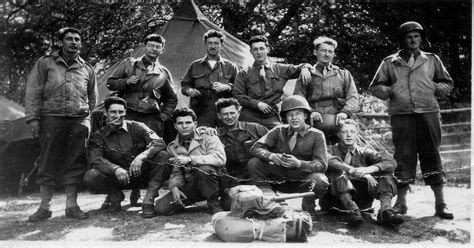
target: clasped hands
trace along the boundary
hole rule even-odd
[[[299,168],[301,165],[301,160],[298,159],[294,156],[290,154],[272,153],[269,158],[270,161],[277,165],[282,166],[288,168]]]

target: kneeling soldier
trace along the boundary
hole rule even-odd
[[[109,97],[104,103],[107,119],[107,125],[93,134],[89,140],[88,153],[89,162],[93,169],[86,172],[84,181],[91,193],[98,194],[108,194],[101,208],[111,211],[120,211],[124,195],[121,190],[142,187],[147,187],[147,191],[143,201],[142,208],[143,212],[142,217],[147,218],[156,216],[153,204],[155,199],[158,195],[158,191],[164,181],[168,179],[170,174],[170,167],[166,164],[170,156],[165,150],[166,146],[163,140],[143,123],[134,121],[124,120],[126,112],[126,102],[121,97]]]
[[[302,209],[308,212],[313,216],[315,215],[315,200],[326,193],[328,186],[328,180],[324,173],[327,168],[326,143],[323,132],[311,127],[304,122],[310,116],[311,110],[308,103],[304,97],[300,96],[290,96],[283,101],[281,108],[281,114],[282,118],[286,118],[288,124],[275,127],[253,145],[250,152],[259,159],[251,159],[248,165],[248,169],[250,176],[255,182],[255,184],[265,191],[269,190],[271,185],[270,181],[279,181],[273,185],[274,189],[287,193],[291,193],[309,191],[315,192],[315,196],[303,198]]]
[[[370,208],[375,198],[379,200],[381,205],[377,218],[377,222],[384,225],[391,226],[402,224],[404,220],[391,209],[391,200],[397,193],[395,184],[392,178],[392,174],[396,167],[395,161],[387,156],[382,156],[374,150],[368,147],[364,148],[357,145],[356,141],[358,136],[358,124],[353,120],[347,119],[341,121],[338,133],[339,143],[328,147],[328,171],[326,172],[330,181],[330,193],[320,200],[320,204],[323,210],[329,210],[332,206],[340,207],[345,210],[349,210],[348,220],[347,224],[354,227],[363,223],[360,209]]]
[[[191,109],[185,108],[179,108],[173,114],[173,119],[175,127],[178,133],[175,140],[168,145],[167,150],[172,157],[170,161],[174,167],[172,171],[169,183],[170,192],[156,201],[156,211],[161,215],[171,215],[196,202],[206,200],[211,214],[222,211],[222,209],[219,204],[219,176],[223,172],[226,160],[224,147],[217,136],[196,132],[197,123],[195,113]]]

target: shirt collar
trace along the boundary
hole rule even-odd
[[[55,59],[57,61],[62,61],[66,64],[67,64],[67,60],[66,62],[60,54],[60,52],[59,50],[51,53],[51,54]],[[76,58],[71,59],[73,60],[81,66],[85,64],[85,61],[78,55],[74,57]]]
[[[105,128],[105,136],[108,136],[113,133],[120,130],[120,131],[122,130],[126,132],[128,132],[128,126],[125,120],[124,119],[122,126],[116,130],[110,127],[110,125],[106,125]]]
[[[265,69],[269,69],[271,64],[267,61],[263,64],[263,66]],[[261,67],[261,65],[255,62],[251,65],[257,69],[260,69]]]
[[[402,57],[402,56],[406,56],[403,54],[407,53],[409,53],[404,50],[401,50],[394,54],[391,60],[392,63],[398,61],[403,60]],[[416,54],[415,52],[415,56],[419,56],[424,59],[426,59],[428,58],[426,52],[419,50]],[[407,56],[409,56],[408,54]]]
[[[192,139],[191,138],[191,143],[194,140],[202,140],[203,138],[195,129],[194,134],[194,135]],[[176,148],[177,147],[180,145],[180,138],[179,134],[177,134],[175,140],[172,142]]]
[[[309,129],[309,125],[305,124],[303,128],[303,129],[298,132],[301,137],[302,137],[307,133]],[[294,131],[288,124],[287,132],[289,136],[290,136],[294,135]]]
[[[338,143],[337,145],[340,151],[345,154],[345,152],[346,154],[349,150],[353,156],[356,150],[357,150],[357,146],[355,145],[350,149],[345,145],[341,143]]]

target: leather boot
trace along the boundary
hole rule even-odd
[[[359,209],[356,209],[354,210],[348,214],[347,223],[348,226],[351,227],[356,227],[361,225],[364,221],[362,217],[361,213]]]
[[[108,207],[108,211],[113,212],[118,212],[122,210],[121,203],[124,199],[125,197],[122,191],[120,190],[116,190],[116,191],[109,193],[110,202],[110,206]]]
[[[216,197],[212,197],[207,200],[207,203],[210,213],[213,214],[224,211],[221,207],[217,195]]]
[[[316,202],[315,204],[316,197],[303,197],[302,202],[302,210],[305,211],[309,213],[312,219],[314,219],[316,216],[316,212],[315,207],[316,209]]]
[[[100,208],[101,210],[105,210],[109,208],[111,204],[110,195],[108,194],[105,199]]]
[[[435,207],[435,209],[436,211],[434,216],[441,217],[439,218],[446,219],[453,219],[454,217],[452,213],[448,212],[446,212],[447,209],[446,204],[437,204]]]
[[[392,209],[388,209],[384,211],[379,211],[379,212],[377,216],[377,222],[382,225],[392,227],[402,224],[405,221],[396,213]]]
[[[152,204],[142,204],[142,215],[140,215],[144,218],[152,218],[157,216],[157,214],[154,208],[154,205]]]
[[[85,219],[89,218],[89,215],[85,212],[82,211],[79,207],[80,206],[74,206],[66,209],[65,212],[66,217],[68,217],[76,219]]]
[[[52,214],[52,212],[46,209],[40,208],[35,212],[35,213],[30,216],[29,215],[28,222],[36,222],[48,219],[49,218],[51,218]]]

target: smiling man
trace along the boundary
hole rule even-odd
[[[174,166],[169,181],[169,186],[170,192],[156,202],[156,211],[161,215],[172,215],[184,209],[185,206],[190,205],[196,202],[206,200],[209,210],[212,214],[222,211],[219,202],[219,177],[225,169],[226,157],[224,147],[217,136],[213,135],[208,135],[203,132],[196,132],[197,123],[196,120],[196,114],[190,108],[180,108],[175,110],[173,117],[174,124],[178,134],[175,139],[168,145],[167,150],[171,154],[170,163]]]
[[[302,203],[302,210],[309,212],[313,217],[315,214],[315,200],[325,194],[329,185],[327,177],[324,174],[327,168],[326,145],[324,135],[321,131],[311,127],[305,123],[311,112],[308,102],[301,96],[289,96],[282,103],[282,108],[281,112],[282,118],[287,120],[288,124],[279,126],[271,130],[254,144],[250,151],[257,158],[249,160],[248,167],[249,173],[255,184],[266,192],[273,186],[273,189],[286,193],[290,193],[312,191],[315,193],[315,197],[304,197]],[[272,185],[267,181],[275,181],[276,183]]]
[[[333,64],[333,60],[336,55],[335,51],[338,44],[335,40],[327,37],[318,37],[314,42],[314,54],[317,58],[317,62],[311,69],[312,80],[308,83],[298,80],[295,87],[294,94],[303,96],[307,99],[314,111],[311,116],[315,127],[321,130],[325,133],[327,141],[332,144],[337,143],[337,136],[335,135],[340,121],[351,117],[358,107],[358,93],[353,79],[351,73],[347,70]]]
[[[68,27],[58,30],[58,39],[61,45],[60,50],[39,59],[36,63],[28,77],[25,99],[26,120],[31,129],[33,137],[39,137],[41,148],[38,174],[36,182],[40,185],[41,202],[38,211],[29,217],[28,221],[33,222],[44,220],[50,218],[52,214],[50,210],[51,201],[56,185],[63,185],[66,193],[66,216],[78,219],[88,218],[87,214],[80,209],[77,203],[77,194],[84,173],[87,167],[85,154],[86,148],[85,144],[89,134],[90,126],[89,115],[96,105],[98,96],[95,73],[93,67],[84,61],[79,55],[82,43],[80,30]]]
[[[209,30],[204,35],[204,43],[207,53],[205,57],[192,62],[186,72],[181,82],[181,90],[183,94],[190,97],[190,107],[197,114],[197,122],[199,126],[204,126],[215,127],[218,123],[216,115],[215,103],[219,98],[228,97],[232,95],[233,84],[238,71],[237,66],[232,62],[221,57],[220,52],[226,37],[220,32],[216,30]]]
[[[167,163],[170,156],[165,150],[166,146],[163,140],[144,124],[136,121],[124,120],[126,115],[126,101],[118,97],[108,97],[104,103],[105,112],[107,125],[94,133],[89,140],[88,153],[88,161],[92,168],[84,175],[84,181],[91,193],[98,194],[108,194],[101,208],[113,212],[121,211],[121,202],[124,198],[122,189],[141,188],[148,188],[142,204],[142,217],[149,218],[157,215],[154,209],[154,200],[158,195],[158,190],[169,177],[170,169]]]
[[[242,106],[241,115],[241,120],[251,122],[258,123],[265,126],[270,129],[280,124],[278,104],[280,103],[283,93],[283,89],[289,79],[295,79],[301,76],[303,82],[308,82],[312,79],[309,71],[310,65],[306,64],[295,65],[278,63],[270,63],[268,59],[268,54],[270,51],[268,41],[266,37],[261,35],[252,37],[249,41],[250,51],[255,61],[252,66],[247,67],[239,72],[236,78],[233,91],[233,96],[239,101]]]
[[[453,219],[453,214],[447,211],[446,204],[444,200],[443,186],[446,182],[446,176],[443,168],[439,149],[441,141],[441,123],[440,110],[437,99],[444,97],[449,94],[453,87],[453,81],[439,57],[435,54],[421,51],[421,46],[429,44],[424,29],[419,23],[411,21],[402,24],[399,28],[399,42],[402,50],[384,59],[378,69],[369,87],[373,95],[383,100],[388,100],[388,109],[393,136],[393,143],[395,147],[394,157],[398,165],[394,175],[398,178],[398,196],[394,208],[398,212],[404,215],[407,211],[406,196],[409,188],[409,184],[414,183],[416,174],[417,162],[419,160],[421,171],[424,175],[425,184],[430,185],[435,197],[435,216],[445,219]]]
[[[340,121],[338,134],[339,143],[328,147],[328,168],[327,173],[330,183],[330,192],[320,200],[320,205],[325,211],[329,211],[331,207],[338,207],[345,210],[349,210],[347,224],[352,227],[358,226],[364,222],[359,209],[371,208],[374,199],[380,200],[380,209],[377,218],[378,223],[388,226],[395,226],[403,223],[403,219],[396,214],[391,208],[391,200],[397,193],[395,184],[392,178],[392,174],[396,167],[396,162],[387,155],[381,155],[371,148],[358,146],[357,142],[359,130],[358,125],[354,120],[349,119]]]
[[[252,145],[260,138],[265,135],[268,131],[266,127],[256,123],[239,121],[241,107],[238,101],[234,98],[224,98],[218,100],[215,105],[218,114],[218,118],[222,121],[223,125],[217,129],[218,135],[221,141],[224,145],[227,159],[226,166],[227,173],[231,176],[241,180],[249,179],[249,175],[247,169],[251,156],[249,150]],[[233,187],[240,184],[239,180],[224,176],[223,179],[223,189],[221,201],[223,207],[226,211],[230,209],[231,199],[225,191],[225,189]]]

